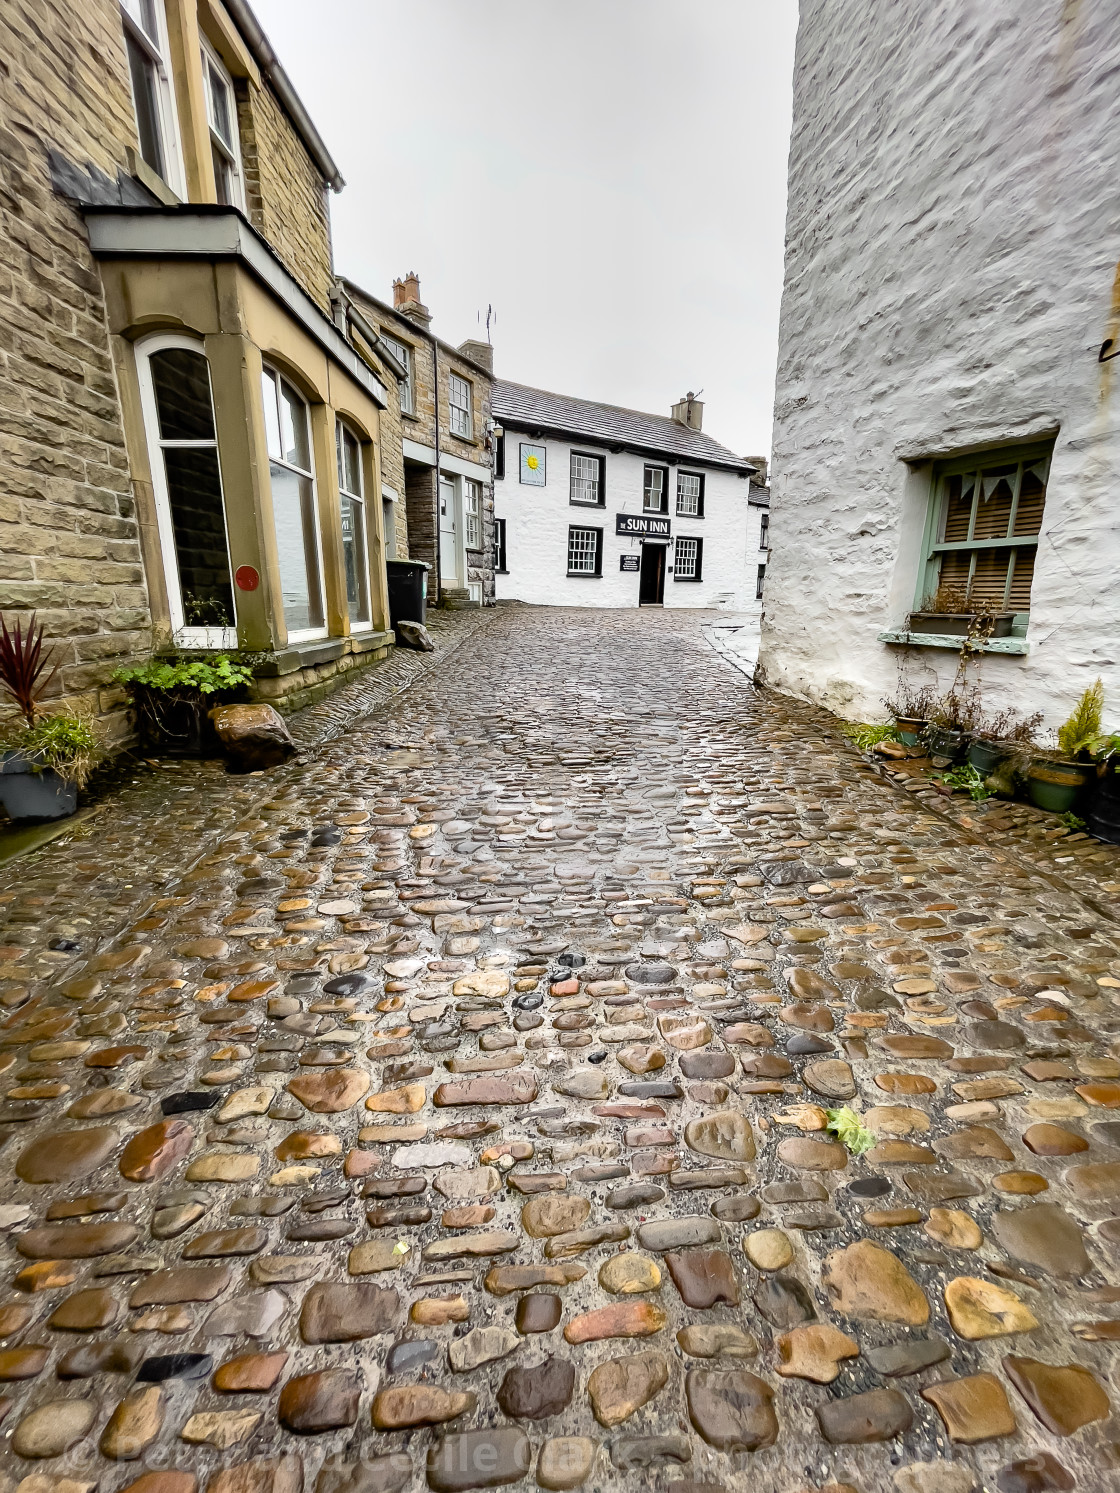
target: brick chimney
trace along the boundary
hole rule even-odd
[[[671,407],[671,416],[673,420],[693,430],[698,431],[702,430],[703,404],[691,390]]]
[[[409,271],[404,277],[393,281],[393,299],[394,309],[425,326],[430,323],[431,314],[420,298],[420,281],[415,271]]]

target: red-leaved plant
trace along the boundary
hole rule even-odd
[[[0,616],[0,684],[13,698],[28,727],[34,727],[38,701],[57,673],[59,665],[52,661],[53,655],[44,649],[44,630],[33,612],[26,623],[19,617],[10,630],[5,620]]]

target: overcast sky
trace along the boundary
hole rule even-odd
[[[486,308],[493,305],[496,370],[501,376],[560,392],[667,414],[671,403],[688,389],[704,390],[706,430],[743,455],[769,452],[781,277],[795,0],[317,0],[254,0],[254,8],[348,183],[333,203],[336,269],[388,300],[393,278],[415,269],[437,334],[453,343],[485,334]]]

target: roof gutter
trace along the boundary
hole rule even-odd
[[[346,183],[259,23],[246,0],[223,0],[226,9],[241,33],[262,74],[268,81],[295,125],[321,174],[333,192],[340,192]]]

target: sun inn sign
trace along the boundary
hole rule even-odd
[[[669,538],[671,534],[671,522],[669,518],[646,514],[637,514],[617,513],[616,518],[616,535],[643,537]]]

